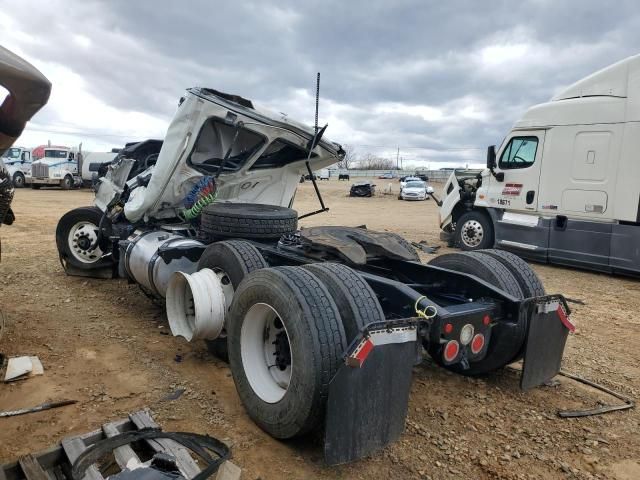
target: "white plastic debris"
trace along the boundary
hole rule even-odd
[[[44,371],[42,363],[37,356],[23,356],[17,357],[9,358],[5,375],[4,382],[8,382],[38,375],[43,375]]]

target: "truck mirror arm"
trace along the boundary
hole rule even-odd
[[[433,199],[436,203],[438,207],[441,207],[443,203],[441,199],[440,201],[435,195],[435,193],[431,192],[426,193],[433,198]]]
[[[499,182],[504,181],[504,174],[505,173],[501,172],[495,173],[496,160],[496,156],[495,145],[490,145],[487,150],[487,161],[486,165],[493,177]]]

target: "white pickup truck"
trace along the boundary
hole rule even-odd
[[[79,174],[78,161],[82,154],[75,149],[64,147],[48,147],[44,149],[44,155],[39,159],[32,163],[30,186],[34,189],[38,189],[44,186],[59,186],[63,189],[67,190],[82,184],[82,180]]]
[[[6,151],[2,156],[2,160],[15,188],[22,188],[30,181],[31,177],[32,154],[30,149],[28,149],[21,147],[13,147],[6,150]]]

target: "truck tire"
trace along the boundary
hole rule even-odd
[[[523,293],[524,298],[538,297],[547,295],[544,286],[534,270],[530,267],[528,263],[513,253],[501,250],[491,249],[479,251],[479,253],[487,254],[495,258],[503,264],[512,274],[516,279]],[[522,347],[514,358],[513,362],[520,360],[524,355],[525,345],[524,341]]]
[[[465,213],[456,221],[455,236],[455,244],[463,250],[469,251],[492,248],[494,244],[494,233],[493,224],[490,217],[484,212],[478,210],[474,210]]]
[[[524,344],[528,323],[524,315],[515,322],[511,323],[500,323],[492,328],[491,335],[486,355],[482,361],[470,363],[469,368],[465,370],[459,364],[444,366],[442,362],[442,345],[425,345],[425,347],[436,363],[442,365],[446,368],[461,374],[470,376],[483,375],[499,369],[515,361],[522,350]],[[473,275],[501,289],[520,300],[525,297],[514,275],[500,262],[492,256],[479,252],[444,254],[433,259],[428,263],[431,265]]]
[[[513,253],[502,250],[490,249],[478,251],[480,253],[487,254],[499,261],[509,270],[516,279],[522,291],[525,298],[545,296],[546,292],[543,284],[535,272],[528,263]]]
[[[400,235],[390,232],[385,232],[388,234],[393,236],[398,239],[398,243],[408,252],[411,257],[411,261],[421,262],[419,255],[417,251],[410,242]]]
[[[101,268],[114,265],[110,257],[103,258],[104,254],[108,253],[109,246],[106,242],[102,242],[93,250],[88,250],[98,237],[99,226],[104,213],[96,207],[79,207],[64,214],[59,221],[56,230],[56,242],[61,262],[66,271],[68,266],[86,270]],[[103,234],[103,239],[107,239],[110,228],[110,223],[107,219],[103,225],[106,235]]]
[[[253,271],[269,266],[262,256],[258,249],[249,242],[236,240],[229,240],[211,244],[207,246],[198,262],[197,270],[208,268],[216,272],[222,283],[228,307],[230,307],[234,292],[246,275]],[[216,340],[205,340],[209,352],[223,361],[228,362],[228,351],[226,330]]]
[[[375,322],[382,322],[386,319],[382,308],[373,290],[365,280],[354,270],[347,266],[334,263],[318,263],[306,265],[303,267],[315,274],[325,285],[338,308],[346,336],[347,343],[351,343],[366,325]]]
[[[298,267],[277,267],[257,270],[251,273],[242,281],[234,297],[227,323],[230,368],[240,398],[248,414],[258,426],[275,438],[285,439],[305,434],[321,426],[323,422],[330,382],[341,362],[341,356],[347,345],[338,308],[320,279],[308,270]]]
[[[74,182],[72,177],[70,175],[66,175],[60,182],[60,187],[64,190],[70,190],[73,186]]]
[[[24,188],[26,183],[25,179],[24,174],[20,172],[16,172],[13,176],[12,183],[13,181],[13,186],[16,188]]]
[[[201,230],[208,239],[227,238],[274,239],[278,239],[283,235],[297,231],[297,212],[292,209],[278,206],[257,204],[235,203],[214,203],[203,210],[201,218]]]

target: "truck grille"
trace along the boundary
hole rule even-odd
[[[40,164],[33,164],[32,167],[32,177],[41,178],[48,178],[49,176],[49,167],[48,165]]]

